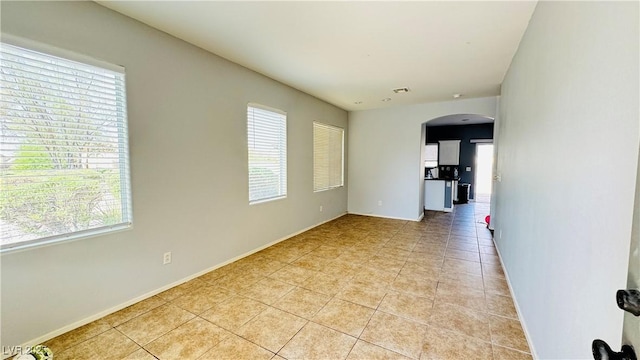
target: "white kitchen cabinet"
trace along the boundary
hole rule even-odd
[[[439,165],[459,165],[460,146],[461,140],[444,140],[439,142]]]
[[[425,210],[444,211],[445,185],[445,180],[425,180]]]
[[[425,180],[425,210],[451,212],[454,206],[453,201],[453,184],[456,181],[444,180]]]

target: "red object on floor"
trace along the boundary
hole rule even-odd
[[[487,227],[490,223],[490,215],[487,215],[485,218],[485,222],[487,223]]]

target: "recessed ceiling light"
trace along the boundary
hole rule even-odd
[[[407,87],[402,87],[404,88],[399,88],[393,89],[393,92],[396,93],[406,93],[410,91],[411,90]]]
[[[391,101],[391,98],[385,98],[380,101],[386,102]]]
[[[457,94],[453,94],[453,98],[457,99],[458,98],[459,98],[463,95],[459,93],[455,93]]]
[[[364,103],[361,101],[356,101],[353,103],[358,105]]]

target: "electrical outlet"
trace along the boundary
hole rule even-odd
[[[320,205],[319,210],[321,212],[323,212],[323,207],[324,206]]]
[[[171,252],[165,252],[163,256],[163,265],[171,264],[172,259],[171,255],[172,256]]]
[[[502,239],[502,228],[499,232],[499,239]]]
[[[378,206],[382,206],[382,200],[379,200],[378,202]]]

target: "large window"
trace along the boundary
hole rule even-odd
[[[250,204],[287,197],[287,134],[286,113],[255,104],[249,104],[247,109],[249,193],[249,200]]]
[[[313,123],[314,168],[314,191],[322,191],[344,186],[344,181],[343,171],[344,165],[344,129],[316,122]]]
[[[129,227],[132,221],[130,195],[124,70],[116,66],[106,69],[2,43],[0,51],[0,190],[0,232],[3,249],[27,246]]]

